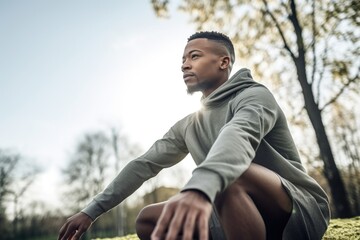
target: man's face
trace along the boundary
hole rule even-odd
[[[185,48],[183,58],[183,62],[182,66],[183,76],[184,81],[187,86],[188,92],[190,94],[197,91],[201,91],[206,97],[217,88],[225,81],[228,79],[222,68],[224,56],[222,56],[221,51],[222,50],[218,43],[212,41],[205,38],[200,38],[189,41]]]

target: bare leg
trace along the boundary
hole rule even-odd
[[[281,239],[283,230],[288,220],[292,207],[292,202],[290,198],[283,187],[279,178],[275,173],[257,164],[251,164],[248,170],[215,199],[215,204],[220,216],[220,221],[223,227],[228,240],[249,239],[254,239],[259,240],[264,239],[273,240]],[[149,239],[164,206],[164,202],[146,206],[139,214],[136,223],[136,230],[140,240]]]
[[[136,222],[136,231],[138,236],[141,240],[145,240],[150,239],[151,234],[154,229],[163,209],[164,205],[163,201],[162,203],[158,203],[149,205],[142,209],[137,217]]]
[[[220,207],[217,207],[219,213],[221,225],[222,225],[227,239],[230,240],[242,239],[251,240],[251,239],[258,240],[266,240],[266,227],[262,217],[251,198],[246,194],[241,192],[237,192],[233,189],[228,189],[225,197],[217,204]],[[233,194],[235,196],[229,196],[229,194]]]
[[[215,202],[217,208],[219,213],[221,222],[228,240],[245,239],[282,239],[282,233],[290,215],[292,207],[292,202],[290,198],[283,187],[279,178],[275,173],[266,168],[256,164],[251,164],[248,170],[225,190],[223,193],[219,194]]]

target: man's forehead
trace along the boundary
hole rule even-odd
[[[184,52],[185,53],[187,53],[191,51],[196,50],[204,51],[211,47],[211,41],[205,38],[199,38],[191,40],[190,40],[185,47]]]

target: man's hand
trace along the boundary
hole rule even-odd
[[[67,219],[67,220],[60,230],[58,240],[78,240],[83,234],[91,225],[92,223],[92,219],[87,215],[85,213],[79,212],[71,217]]]
[[[158,218],[157,224],[151,236],[151,240],[158,240],[163,239],[168,240],[177,239],[180,232],[183,240],[192,240],[194,232],[197,229],[199,240],[208,240],[208,223],[212,210],[212,206],[209,200],[205,196],[205,195],[197,191],[187,191],[178,194],[172,198],[166,203],[159,219]]]

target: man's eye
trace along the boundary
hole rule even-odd
[[[193,59],[195,59],[199,57],[199,55],[195,54],[194,54],[190,57]]]

